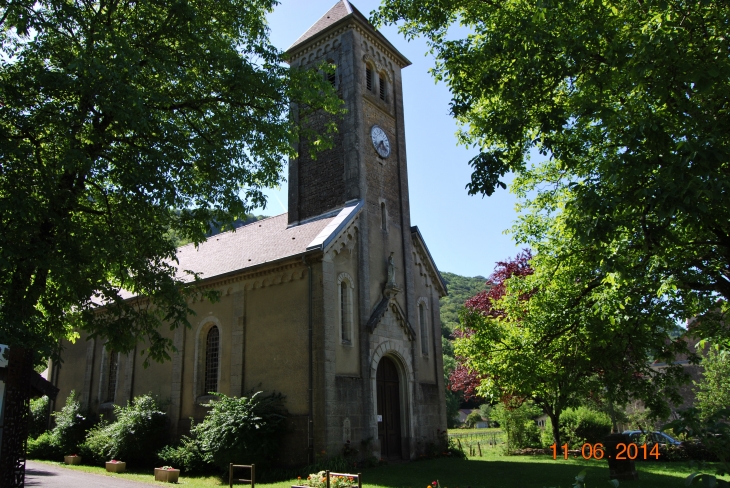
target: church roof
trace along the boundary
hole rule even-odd
[[[348,0],[340,0],[328,11],[319,19],[302,35],[296,40],[288,50],[290,50],[307,40],[313,37],[320,32],[348,16],[353,14],[355,10]]]
[[[198,246],[191,244],[180,247],[177,251],[179,279],[190,281],[189,275],[182,273],[182,269],[200,273],[201,280],[239,271],[324,248],[329,242],[357,212],[362,206],[358,203],[343,208],[295,226],[288,226],[288,214],[283,214],[254,222],[231,231],[212,236]]]
[[[376,38],[387,46],[401,61],[401,67],[409,66],[412,63],[404,56],[378,31],[372,26],[366,16],[361,13],[358,9],[347,0],[340,0],[319,19],[287,49],[287,53],[291,55],[320,34],[336,25],[352,20],[357,21],[372,33]]]

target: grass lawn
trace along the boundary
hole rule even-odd
[[[586,486],[590,488],[603,486],[608,487],[608,467],[605,461],[574,459],[552,459],[548,456],[503,456],[491,451],[485,457],[466,460],[444,458],[389,465],[363,470],[364,486],[371,488],[383,487],[392,488],[400,487],[425,488],[434,480],[438,480],[443,488],[514,488],[571,487],[574,478],[582,469],[587,469]],[[639,462],[636,466],[639,473],[639,481],[622,481],[620,486],[636,488],[659,488],[684,487],[684,479],[691,471],[686,463]],[[217,477],[191,478],[181,476],[179,483],[189,487],[205,487],[228,486]],[[161,485],[167,484],[154,482],[150,472],[138,473],[132,472],[113,476]],[[102,467],[75,466],[67,468],[102,474],[107,474]],[[290,488],[292,481],[275,483],[257,484],[264,488]]]

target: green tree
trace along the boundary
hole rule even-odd
[[[170,342],[157,331],[163,320],[172,327],[189,326],[187,299],[193,292],[191,275],[175,268],[175,239],[201,242],[209,231],[209,222],[228,224],[266,202],[262,190],[280,183],[283,162],[293,154],[295,137],[317,138],[310,147],[327,147],[328,141],[302,129],[288,116],[290,101],[299,104],[301,121],[312,111],[339,112],[341,104],[320,72],[286,69],[279,51],[270,44],[265,16],[277,2],[273,0],[246,0],[153,2],[20,0],[0,4],[0,99],[0,342],[38,352],[37,357],[49,357],[60,338],[74,339],[76,327],[108,338],[115,351],[129,351],[137,341],[145,341],[146,361],[169,359]],[[105,315],[93,312],[99,304],[105,304]],[[124,300],[133,295],[146,297],[136,301]]]
[[[432,74],[447,84],[452,94],[451,112],[463,126],[458,140],[480,152],[469,162],[474,169],[468,192],[488,195],[504,185],[503,176],[514,171],[518,195],[532,199],[522,208],[529,213],[521,229],[537,239],[543,239],[546,223],[530,220],[541,213],[561,213],[563,218],[552,226],[569,230],[570,245],[552,244],[553,253],[563,258],[589,249],[593,267],[624,282],[647,283],[647,275],[656,285],[650,292],[678,302],[679,319],[718,308],[714,299],[721,296],[719,319],[727,312],[730,301],[730,114],[726,109],[730,80],[730,7],[724,2],[598,0],[571,2],[548,0],[539,2],[463,0],[385,0],[373,20],[384,23],[397,23],[406,37],[425,36],[437,61]],[[703,320],[704,336],[730,336],[721,321]],[[449,35],[449,28],[458,22],[469,33],[459,39]],[[530,164],[529,153],[539,150],[545,160]]]
[[[723,409],[730,409],[730,351],[717,348],[718,347],[710,347],[707,352],[701,363],[704,369],[702,379],[698,382],[694,382],[698,390],[696,395],[697,405],[703,417],[709,417]]]
[[[586,399],[599,395],[616,404],[624,404],[632,397],[640,398],[659,416],[668,414],[667,400],[681,401],[676,387],[685,378],[682,368],[676,364],[658,371],[650,367],[654,358],[669,363],[676,353],[685,350],[686,344],[682,339],[672,340],[670,333],[674,328],[672,302],[640,290],[629,290],[635,283],[623,283],[620,287],[604,285],[608,279],[587,264],[581,255],[573,255],[571,261],[558,261],[547,252],[540,252],[530,262],[532,272],[524,272],[524,253],[519,259],[501,264],[490,279],[493,284],[490,301],[474,300],[478,305],[462,312],[462,338],[456,342],[456,353],[466,370],[476,374],[480,379],[477,390],[480,396],[515,407],[526,400],[532,402],[550,417],[554,442],[561,446],[560,415],[566,408],[579,406]]]

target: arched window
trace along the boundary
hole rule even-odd
[[[386,78],[381,74],[379,74],[378,78],[379,78],[378,82],[379,86],[379,96],[381,100],[385,101],[386,99],[386,91],[387,85]]]
[[[351,345],[353,332],[353,287],[352,280],[347,273],[341,273],[338,278],[339,312],[339,319],[341,335],[341,340],[342,344]]]
[[[372,70],[370,66],[366,64],[366,89],[371,92],[374,91],[373,82],[373,74]]]
[[[381,223],[382,229],[383,231],[387,231],[387,222],[386,207],[384,202],[381,202]]]
[[[204,395],[210,392],[218,392],[218,378],[219,356],[219,331],[217,326],[214,326],[209,329],[206,340],[205,370],[204,387]]]
[[[419,320],[421,336],[421,351],[423,355],[428,355],[428,331],[426,309],[424,302],[420,302],[418,306]]]
[[[115,401],[115,397],[117,385],[118,359],[118,354],[113,351],[109,351],[109,360],[107,382],[107,387],[106,396],[104,402],[106,403]]]

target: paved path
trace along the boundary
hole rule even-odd
[[[32,461],[26,461],[26,469],[25,486],[34,488],[41,487],[66,488],[138,488],[154,486],[150,484],[130,481],[103,475],[93,474]]]

